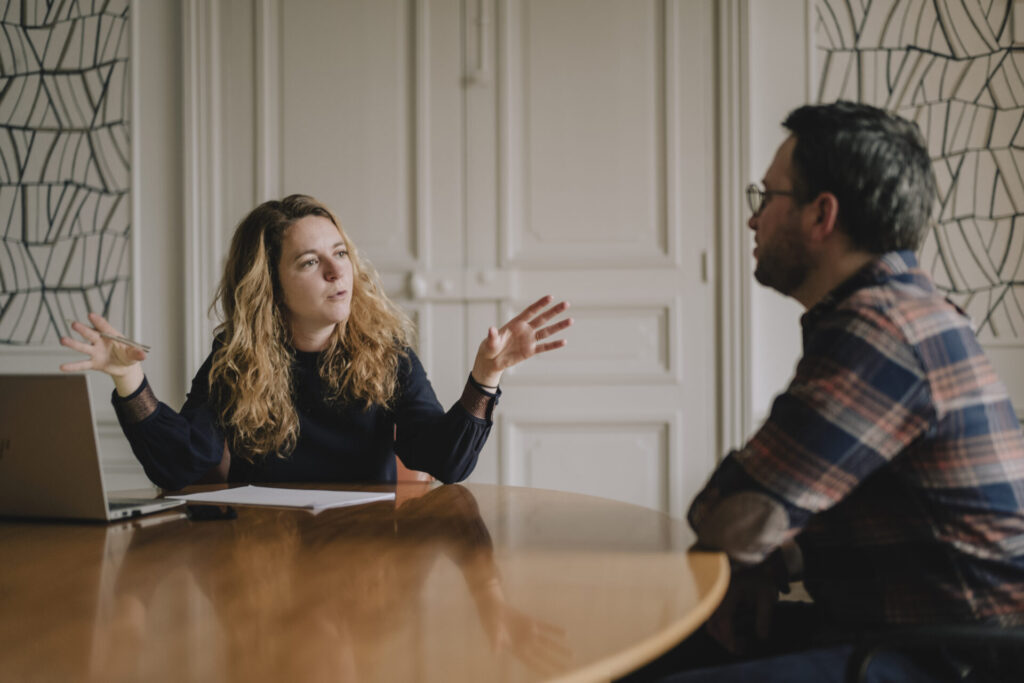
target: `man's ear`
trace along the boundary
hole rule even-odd
[[[810,236],[818,241],[822,241],[831,235],[837,228],[839,203],[835,195],[830,192],[821,192],[804,207],[805,220],[808,224]]]

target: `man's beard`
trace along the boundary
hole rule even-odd
[[[796,226],[787,226],[785,232],[779,234],[776,241],[759,246],[757,262],[754,275],[758,282],[783,294],[789,296],[804,283],[811,268],[811,262],[806,247],[800,240]]]

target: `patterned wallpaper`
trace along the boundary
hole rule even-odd
[[[855,100],[886,108],[917,122],[929,143],[940,190],[936,224],[920,251],[921,261],[944,291],[968,312],[983,342],[1020,342],[1024,337],[1024,46],[1013,46],[1011,0],[817,0],[815,29],[819,101]]]
[[[65,318],[82,319],[89,310],[107,315],[115,326],[126,329],[130,322],[131,289],[130,104],[130,29],[128,0],[0,0],[0,345],[53,345],[66,330]]]

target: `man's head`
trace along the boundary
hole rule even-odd
[[[895,250],[917,249],[928,227],[936,190],[930,161],[917,125],[873,107],[846,102],[825,105],[808,105],[792,111],[783,123],[792,133],[778,150],[764,178],[764,191],[753,186],[747,190],[753,213],[748,225],[755,230],[757,267],[755,273],[758,282],[794,297],[808,306],[875,255]]]
[[[854,248],[874,255],[896,250],[917,250],[927,231],[936,194],[936,183],[925,143],[916,124],[872,106],[841,101],[832,104],[803,106],[790,113],[782,123],[795,137],[791,163],[792,185],[797,203],[808,203],[825,191],[838,199],[837,223]]]

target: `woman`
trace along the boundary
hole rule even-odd
[[[100,335],[118,333],[101,315],[89,314],[93,328],[76,321],[72,327],[85,341],[62,337],[61,344],[90,357],[60,366],[63,371],[97,370],[110,374],[116,386],[112,401],[127,438],[151,481],[166,489],[178,489],[204,479],[255,482],[282,481],[395,481],[395,452],[409,469],[425,471],[444,482],[460,481],[470,474],[491,427],[490,415],[500,395],[498,385],[504,370],[538,353],[564,347],[565,340],[540,342],[573,324],[569,318],[544,326],[569,306],[564,302],[549,307],[551,297],[541,298],[499,329],[491,328],[481,345],[460,400],[445,414],[437,400],[421,364],[411,348],[411,322],[382,292],[376,272],[363,261],[331,212],[310,196],[295,195],[256,206],[235,231],[218,294],[224,320],[217,328],[212,352],[197,374],[180,413],[155,399],[141,367],[145,352]]]

